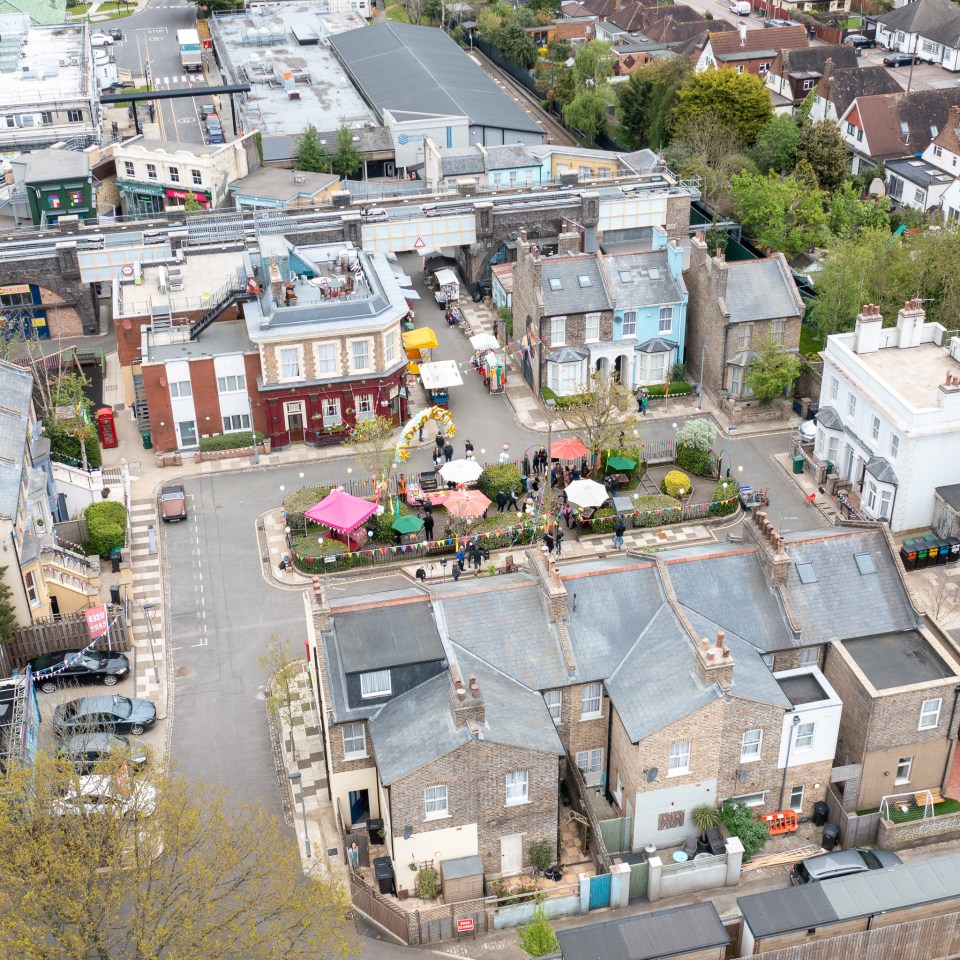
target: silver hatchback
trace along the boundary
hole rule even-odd
[[[799,885],[852,875],[901,864],[901,860],[895,853],[884,850],[872,850],[861,848],[853,848],[844,850],[837,850],[805,859],[794,865],[790,875],[792,885]]]

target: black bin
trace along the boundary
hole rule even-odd
[[[110,585],[110,601],[112,605],[120,606],[122,602],[121,599],[121,590],[119,585]]]
[[[906,571],[914,571],[917,565],[917,551],[913,539],[909,539],[903,541],[900,551],[900,556],[903,566]]]
[[[926,542],[921,539],[914,542],[917,548],[916,569],[923,569],[927,566],[928,560],[928,546]]]
[[[945,540],[938,540],[934,542],[939,551],[936,560],[936,565],[943,565],[947,563],[950,548],[949,543]]]
[[[817,827],[822,827],[826,824],[829,813],[828,804],[824,801],[819,801],[815,803],[813,811],[813,824]]]
[[[960,538],[956,537],[947,537],[946,541],[949,547],[947,559],[949,563],[954,563],[960,561]]]
[[[385,839],[381,835],[384,828],[384,821],[381,819],[368,819],[367,824],[367,829],[369,836],[370,845],[383,844]]]
[[[390,895],[393,891],[393,872],[391,859],[388,857],[373,858],[374,873],[377,883],[379,892],[384,895]]]
[[[823,827],[822,847],[826,851],[832,851],[836,846],[839,834],[839,828],[836,824],[828,823]]]

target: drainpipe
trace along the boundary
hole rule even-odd
[[[954,688],[954,700],[951,711],[950,719],[947,730],[948,750],[940,786],[941,793],[945,789],[947,779],[954,753],[956,742],[954,735],[954,724],[957,707],[960,696],[960,684]]]
[[[608,803],[614,799],[610,784],[611,762],[611,751],[609,748],[612,741],[612,718],[613,714],[612,703],[608,705],[608,720],[607,743],[606,759],[605,778],[605,798]]]
[[[792,725],[788,731],[788,741],[782,782],[779,801],[778,810],[782,810],[784,799],[792,745],[795,732],[800,722],[800,718],[799,714],[794,713],[792,719]]]

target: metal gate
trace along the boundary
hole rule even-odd
[[[202,218],[187,218],[188,239],[191,244],[206,241],[216,241],[243,240],[245,233],[244,219],[242,213],[236,213],[212,214],[206,215]]]
[[[595,876],[590,878],[590,888],[589,909],[591,910],[608,907],[610,903],[611,889],[611,875],[609,874]]]

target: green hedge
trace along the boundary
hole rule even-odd
[[[669,384],[670,390],[670,396],[685,395],[689,395],[693,392],[690,384],[684,381],[674,381]],[[655,384],[647,387],[650,397],[656,399],[663,398],[665,394],[665,384]]]
[[[283,506],[286,516],[286,525],[295,531],[303,531],[306,521],[304,512],[326,497],[330,491],[330,487],[305,487],[290,494],[283,500]]]
[[[254,446],[251,432],[244,431],[240,432],[222,434],[199,438],[199,448],[201,452],[208,452],[237,449]],[[257,444],[263,444],[266,435],[256,432]]]
[[[51,443],[51,455],[52,459],[78,467],[82,466],[81,446],[78,438],[50,430],[49,423],[46,423],[46,431]],[[102,466],[102,453],[99,441],[95,431],[91,431],[91,436],[85,439],[85,451],[88,465],[92,470]]]
[[[103,501],[89,505],[84,511],[87,527],[87,546],[91,553],[101,556],[107,556],[112,548],[123,546],[125,542],[126,526],[126,510],[123,504],[109,501]]]
[[[678,467],[691,474],[699,476],[707,476],[713,473],[715,462],[711,452],[703,450],[684,444],[677,444],[675,462]]]
[[[713,502],[709,512],[714,516],[726,516],[736,511],[739,506],[739,492],[737,483],[731,479],[720,478],[717,483],[711,498]]]
[[[483,494],[495,502],[496,495],[501,488],[507,494],[511,487],[515,485],[518,495],[521,491],[521,479],[520,472],[517,466],[513,464],[486,466],[478,479],[478,487]]]
[[[637,461],[637,467],[621,472],[632,478],[642,477],[646,472],[646,467],[643,457],[643,450],[641,445],[636,446],[625,446],[608,450],[601,451],[601,461],[602,469],[606,472],[608,459],[615,457],[625,457]]]

